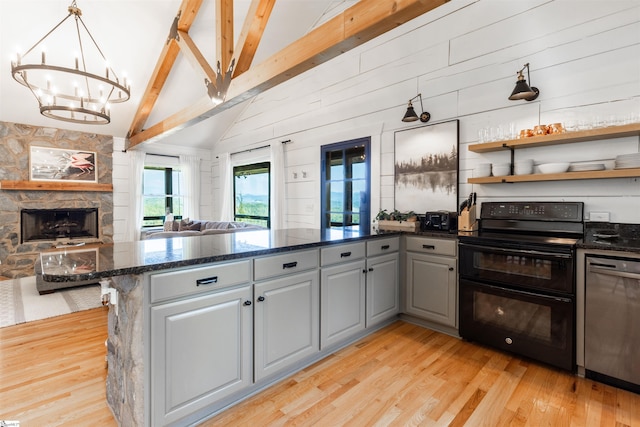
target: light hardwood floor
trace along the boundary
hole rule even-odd
[[[491,426],[640,426],[640,395],[620,390],[403,322],[398,322],[344,349],[207,421],[201,426],[261,426],[292,425],[317,426],[404,426],[408,425]],[[101,308],[0,329],[0,419],[20,420],[23,426],[117,426],[105,402],[105,368],[106,310]]]

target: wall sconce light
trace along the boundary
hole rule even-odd
[[[527,101],[531,101],[535,100],[539,96],[539,92],[538,88],[532,86],[530,87],[524,77],[523,72],[526,67],[528,80],[530,83],[529,64],[530,63],[526,63],[521,70],[518,71],[518,79],[515,87],[508,99],[511,100],[519,100],[523,99]]]
[[[430,113],[424,111],[424,108],[422,102],[421,93],[420,93],[409,100],[407,110],[402,120],[404,122],[412,122],[420,119],[421,122],[425,123],[430,120]],[[419,116],[417,115],[411,102],[417,98],[421,99],[420,100],[422,114]]]

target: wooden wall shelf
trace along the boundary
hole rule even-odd
[[[113,184],[108,184],[92,183],[53,181],[20,181],[0,180],[0,190],[19,190],[42,191],[78,191],[101,192],[113,192]]]
[[[629,169],[621,169],[597,171],[574,172],[570,172],[551,174],[536,174],[520,175],[498,176],[471,178],[467,179],[469,183],[476,184],[510,183],[523,182],[551,181],[570,180],[596,179],[617,178],[640,177],[640,168],[631,168]]]
[[[606,127],[589,130],[570,132],[518,139],[472,144],[468,147],[469,151],[480,153],[506,150],[511,149],[519,149],[563,144],[589,141],[602,139],[615,138],[640,135],[640,122],[627,125]]]

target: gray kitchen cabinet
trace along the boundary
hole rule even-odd
[[[252,294],[250,285],[205,294],[151,306],[150,371],[152,425],[167,425],[251,385],[253,354],[252,347],[253,325]]]
[[[406,238],[406,313],[422,319],[453,328],[457,328],[457,313],[456,309],[457,297],[457,245],[455,239],[442,239],[411,236]]]
[[[286,253],[288,254],[255,259],[254,272],[256,278],[271,277],[254,284],[254,369],[255,381],[259,381],[288,368],[319,352],[319,299],[318,254],[317,250]],[[286,274],[291,270],[298,271],[291,274]]]
[[[367,242],[366,285],[366,315],[365,326],[369,327],[396,316],[400,311],[399,276],[399,237],[377,239]]]
[[[360,242],[321,249],[321,288],[320,339],[321,349],[351,337],[365,328],[365,242]]]

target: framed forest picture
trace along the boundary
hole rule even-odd
[[[394,208],[401,212],[413,211],[418,214],[423,214],[428,211],[457,211],[458,200],[459,136],[459,120],[444,122],[395,132],[394,191]]]

